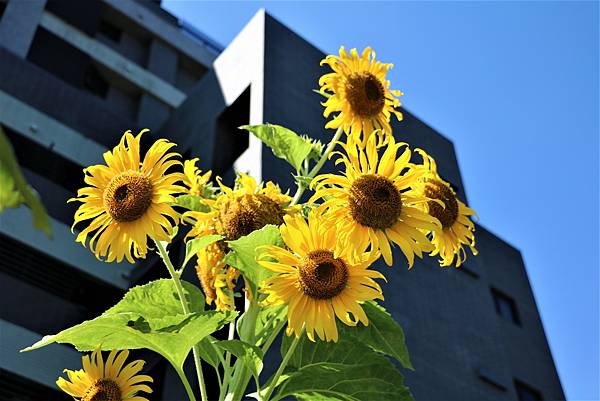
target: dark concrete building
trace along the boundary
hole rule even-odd
[[[230,178],[234,169],[251,172],[255,177],[292,186],[290,169],[258,141],[235,128],[243,124],[276,123],[327,142],[319,95],[312,92],[324,70],[318,65],[324,54],[261,10],[226,49],[161,9],[159,1],[112,0],[90,1],[12,0],[0,3],[0,122],[10,138],[27,179],[39,191],[51,217],[54,237],[51,241],[31,227],[28,209],[6,210],[0,217],[0,400],[68,400],[53,384],[63,368],[79,368],[81,355],[63,344],[20,355],[18,350],[50,334],[95,316],[116,302],[128,287],[162,276],[164,270],[155,256],[132,265],[99,263],[88,250],[75,242],[70,230],[76,205],[65,203],[82,185],[82,167],[101,162],[102,152],[115,145],[125,130],[150,127],[152,138],[166,137],[177,143],[183,156],[200,156],[202,169]],[[440,269],[434,259],[419,260],[409,272],[402,263],[387,270],[386,307],[404,327],[415,372],[403,372],[416,400],[556,400],[564,397],[520,252],[479,225],[476,232],[480,256],[469,259],[462,269]],[[427,150],[438,162],[439,170],[466,202],[466,196],[452,142],[404,110],[405,121],[392,125],[397,138]],[[186,399],[172,369],[153,353],[140,351],[136,354],[148,361],[147,370],[155,379],[153,400],[181,400]]]

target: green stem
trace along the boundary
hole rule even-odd
[[[172,280],[181,303],[184,314],[190,314],[188,303],[179,277],[173,265],[165,248],[161,242],[155,240],[160,255],[171,276]],[[203,375],[200,356],[198,346],[194,345],[192,349],[198,381],[200,386],[201,397],[202,401],[207,401],[206,388]]]
[[[303,334],[303,331],[299,336],[295,337],[287,351],[285,355],[268,388],[263,399],[265,401],[269,400],[275,388],[280,377],[288,363],[290,359],[293,354],[296,347],[299,343],[300,339]]]
[[[175,369],[181,380],[184,386],[186,392],[190,401],[196,401],[196,399],[193,391],[186,377],[184,372],[179,368]]]
[[[231,371],[230,361],[231,357],[231,353],[228,351],[226,352],[225,361],[223,362],[224,374],[224,380],[220,392],[219,401],[223,400],[226,394],[230,379],[232,378]],[[233,340],[235,331],[235,322],[229,323],[228,340]]]
[[[322,167],[327,160],[330,154],[333,150],[343,132],[341,127],[337,129],[337,130],[334,136],[329,143],[327,147],[317,163],[312,169],[308,175],[307,178],[311,179],[315,177]],[[298,187],[296,192],[290,205],[294,205],[298,203],[302,195],[306,188],[303,183],[298,183]]]

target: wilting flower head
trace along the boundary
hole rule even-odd
[[[380,159],[375,136],[370,136],[364,150],[350,140],[343,146],[345,153],[335,152],[341,156],[335,163],[344,163],[345,170],[341,175],[325,174],[316,177],[312,184],[317,189],[309,202],[313,202],[320,198],[325,200],[316,210],[337,225],[344,247],[362,250],[369,246],[372,251],[381,253],[386,263],[391,266],[393,262],[390,244],[396,243],[407,258],[410,268],[413,264],[415,254],[422,258],[422,251],[432,251],[433,247],[423,230],[431,230],[439,227],[439,222],[416,206],[428,200],[411,189],[423,172],[410,163],[411,151],[405,143],[396,143],[392,135]],[[397,158],[397,150],[404,148],[402,155]]]
[[[268,294],[264,302],[268,305],[288,304],[288,319],[287,334],[295,333],[299,337],[304,327],[310,340],[314,341],[315,332],[321,340],[338,341],[336,317],[347,325],[354,326],[360,321],[367,326],[368,319],[360,303],[368,300],[383,299],[381,288],[374,278],[384,278],[383,274],[367,268],[378,256],[371,253],[364,253],[358,257],[351,257],[350,252],[336,252],[339,246],[340,227],[331,224],[316,213],[309,213],[308,222],[300,215],[284,216],[285,224],[279,229],[287,248],[275,246],[266,246],[265,251],[259,258],[259,264],[277,274],[262,283],[261,292]]]
[[[325,109],[323,114],[326,118],[332,113],[337,113],[333,119],[327,123],[325,127],[335,129],[341,127],[346,134],[353,136],[358,144],[363,148],[368,138],[376,131],[385,139],[392,132],[389,121],[391,113],[395,115],[398,120],[402,120],[402,113],[394,109],[401,105],[397,97],[402,96],[402,91],[390,89],[390,82],[386,80],[387,71],[392,68],[393,64],[385,64],[375,60],[375,54],[370,47],[365,48],[359,57],[357,49],[352,49],[349,55],[342,46],[339,51],[339,56],[329,55],[321,61],[321,65],[328,64],[333,71],[322,76],[319,81],[320,92],[329,97],[324,103]]]
[[[64,392],[81,401],[149,401],[144,397],[136,395],[140,391],[152,394],[152,389],[145,383],[154,381],[150,376],[138,374],[144,366],[144,361],[137,360],[124,365],[129,353],[129,350],[118,351],[114,350],[110,352],[108,359],[104,362],[101,352],[98,348],[90,355],[82,356],[83,369],[75,371],[65,369],[69,379],[59,378],[56,383]]]
[[[89,243],[90,250],[100,259],[106,257],[107,262],[120,261],[125,257],[130,263],[134,263],[134,258],[145,258],[147,251],[147,237],[166,242],[173,230],[173,222],[177,220],[177,214],[169,204],[176,201],[173,195],[184,191],[184,188],[174,184],[182,179],[182,174],[177,172],[166,173],[169,168],[181,165],[179,161],[173,159],[178,153],[167,153],[174,144],[164,139],[157,140],[148,151],[143,161],[140,160],[140,139],[147,130],[142,130],[135,138],[130,131],[125,132],[119,144],[112,150],[104,153],[105,165],[95,165],[84,169],[84,180],[89,186],[79,190],[76,198],[68,200],[82,202],[75,214],[73,228],[81,221],[92,219],[91,223],[77,235],[77,241],[85,245],[88,234],[95,232]]]
[[[233,292],[239,275],[239,271],[231,266],[226,265],[223,261],[225,254],[221,244],[214,243],[202,250],[197,255],[196,271],[202,288],[206,298],[206,301],[210,306],[214,301],[217,311],[226,311],[235,309]]]
[[[225,185],[217,178],[222,193],[215,199],[205,199],[204,203],[212,208],[211,212],[198,212],[194,211],[186,212],[183,217],[185,221],[191,220],[195,222],[194,228],[188,233],[188,237],[202,236],[216,233],[224,236],[226,240],[235,240],[269,224],[279,225],[283,223],[283,216],[296,209],[288,207],[291,197],[281,193],[280,188],[271,182],[266,183],[264,187],[259,187],[255,179],[245,174],[240,174],[236,187],[230,188]]]
[[[203,174],[196,166],[196,162],[198,161],[198,157],[193,159],[184,161],[184,172],[183,183],[188,189],[188,193],[192,195],[200,196],[204,196],[204,187],[209,181],[212,173],[213,172],[209,171]]]
[[[417,149],[423,158],[423,167],[428,173],[419,180],[418,191],[424,196],[432,200],[420,205],[422,209],[440,221],[441,227],[431,232],[432,242],[435,248],[430,254],[440,256],[440,266],[450,266],[456,260],[456,267],[460,266],[467,259],[467,254],[464,248],[465,245],[469,247],[473,255],[478,255],[475,246],[474,225],[469,216],[477,214],[458,199],[455,192],[450,185],[439,176],[435,161],[424,151]]]

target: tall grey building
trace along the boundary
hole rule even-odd
[[[119,299],[128,287],[162,276],[164,270],[155,256],[134,265],[102,263],[75,241],[70,231],[75,205],[65,203],[82,185],[82,167],[101,162],[102,153],[116,144],[125,130],[152,129],[146,147],[158,136],[176,141],[183,156],[199,156],[202,169],[231,179],[233,168],[250,172],[256,177],[292,186],[290,168],[256,140],[236,128],[243,124],[276,123],[327,142],[319,96],[312,92],[324,70],[318,64],[325,54],[261,10],[226,49],[160,8],[160,1],[111,0],[93,1],[10,0],[0,3],[0,122],[11,140],[26,178],[39,191],[52,219],[53,240],[32,229],[28,209],[6,210],[0,218],[0,400],[24,400],[69,399],[57,391],[54,382],[64,368],[79,368],[81,355],[65,345],[53,345],[31,353],[19,354],[18,350],[49,334],[96,316]],[[480,254],[460,269],[440,269],[434,259],[419,261],[410,271],[401,263],[387,270],[386,306],[404,328],[415,372],[405,371],[407,383],[417,400],[556,400],[564,397],[520,252],[478,224],[476,232]],[[437,161],[441,172],[465,202],[466,196],[452,142],[404,110],[404,122],[392,124],[397,138],[427,150]],[[151,352],[137,351],[137,355],[147,360],[148,371],[155,379],[153,399],[174,401],[186,399],[172,369]]]

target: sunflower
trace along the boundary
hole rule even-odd
[[[225,254],[222,248],[219,244],[214,243],[197,253],[197,258],[196,271],[202,288],[206,298],[206,302],[210,305],[214,302],[217,310],[220,311],[235,310],[233,290],[234,291],[239,271],[232,267],[224,264],[223,259]]]
[[[342,128],[345,133],[352,136],[363,148],[368,138],[375,130],[383,138],[387,138],[392,132],[389,121],[391,113],[395,115],[398,121],[402,121],[402,113],[394,109],[401,105],[397,97],[402,96],[402,91],[389,89],[390,82],[386,80],[387,71],[392,68],[394,64],[386,64],[375,60],[375,54],[370,47],[365,48],[360,57],[356,49],[352,49],[349,55],[342,45],[339,51],[340,56],[328,55],[320,64],[328,64],[333,71],[322,76],[319,81],[320,93],[329,97],[324,103],[325,109],[323,114],[326,118],[332,113],[339,113],[324,127],[333,129]]]
[[[199,196],[204,196],[204,189],[206,185],[209,181],[212,173],[213,172],[209,171],[203,174],[196,166],[196,162],[198,161],[198,158],[195,158],[191,160],[185,160],[183,170],[184,172],[183,183],[188,189],[188,193],[192,195]]]
[[[318,199],[324,199],[323,203],[315,210],[323,214],[339,227],[344,246],[361,250],[370,245],[371,251],[381,253],[387,265],[391,266],[393,262],[390,244],[397,244],[407,259],[409,268],[413,266],[415,254],[422,258],[422,253],[433,250],[433,246],[423,230],[434,230],[441,224],[417,206],[429,200],[416,192],[411,188],[426,171],[422,168],[417,168],[410,162],[411,152],[406,143],[396,143],[392,135],[380,159],[375,134],[369,138],[364,150],[350,140],[342,146],[346,153],[334,152],[341,156],[336,162],[345,164],[344,175],[324,174],[316,177],[311,184],[317,190],[308,203],[312,203]],[[397,152],[400,147],[405,147],[402,155],[396,159]]]
[[[351,258],[348,251],[337,252],[340,228],[322,219],[320,215],[311,212],[308,217],[308,222],[300,215],[284,216],[285,224],[279,228],[287,249],[272,245],[267,246],[258,259],[260,265],[277,274],[263,282],[260,290],[267,295],[264,305],[288,304],[288,325],[286,331],[288,335],[300,336],[304,327],[310,340],[314,341],[314,332],[321,340],[338,342],[338,335],[335,316],[348,326],[355,326],[359,321],[368,326],[368,318],[359,303],[370,300],[383,299],[381,288],[374,278],[385,279],[381,273],[367,268],[378,257],[372,253],[362,253],[359,258]]]
[[[177,172],[165,173],[170,167],[182,165],[179,161],[173,159],[177,154],[167,152],[174,144],[164,139],[157,140],[151,147],[141,163],[140,158],[140,141],[142,134],[149,130],[142,130],[135,138],[130,131],[125,132],[119,144],[112,150],[104,153],[105,165],[95,165],[84,169],[84,180],[89,186],[79,190],[76,198],[68,200],[82,202],[75,214],[73,230],[76,224],[84,220],[93,219],[85,229],[79,233],[76,240],[85,246],[88,234],[95,232],[89,243],[90,250],[101,260],[105,257],[107,262],[127,260],[134,264],[134,258],[145,258],[148,249],[147,236],[160,241],[167,241],[173,230],[173,222],[177,220],[177,214],[169,204],[175,201],[174,194],[184,192],[184,188],[174,184],[182,179],[182,174]]]
[[[135,395],[140,391],[152,394],[152,389],[145,383],[154,381],[150,376],[137,374],[142,370],[145,362],[139,359],[123,366],[129,354],[129,350],[118,351],[114,350],[110,352],[108,359],[104,362],[101,352],[97,349],[90,355],[82,356],[83,369],[75,371],[65,369],[69,380],[59,377],[56,383],[60,389],[80,401],[149,401],[144,397]]]
[[[206,212],[190,211],[183,214],[184,221],[194,221],[194,228],[188,233],[187,237],[195,237],[213,234],[223,235],[227,241],[235,240],[269,224],[279,225],[283,223],[283,216],[295,210],[295,207],[288,207],[292,197],[281,193],[280,188],[271,182],[259,187],[255,179],[245,174],[240,174],[234,188],[230,188],[224,185],[218,177],[217,180],[222,193],[214,199],[205,199],[204,203],[210,207],[212,211]]]
[[[215,301],[218,310],[233,310],[233,300],[232,296],[239,273],[236,269],[223,263],[223,259],[227,250],[226,241],[235,240],[269,224],[279,225],[283,223],[283,216],[287,213],[293,213],[297,208],[287,206],[291,201],[291,197],[281,193],[279,187],[272,182],[268,182],[263,186],[259,186],[254,178],[245,174],[240,174],[234,188],[227,187],[217,178],[222,193],[215,199],[206,199],[202,201],[212,209],[208,212],[188,211],[183,216],[184,222],[193,222],[194,226],[188,234],[186,238],[218,234],[223,236],[224,240],[211,245],[199,252],[196,269],[208,303]]]
[[[417,149],[423,158],[423,166],[429,174],[419,180],[421,184],[419,191],[426,197],[433,200],[419,205],[423,210],[440,221],[441,227],[431,232],[431,239],[435,248],[430,254],[434,256],[439,254],[441,266],[450,266],[456,260],[456,267],[460,266],[467,258],[467,254],[464,248],[465,244],[470,248],[473,255],[478,253],[475,247],[474,224],[468,216],[476,215],[475,211],[468,207],[458,199],[455,192],[450,185],[439,176],[435,161],[424,151]]]

